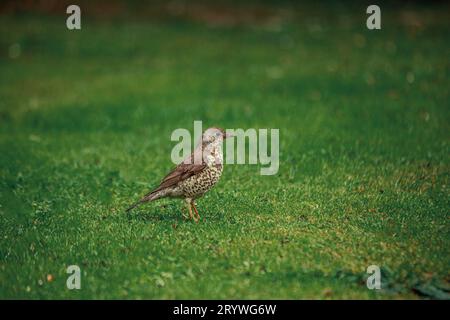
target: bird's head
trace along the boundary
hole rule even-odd
[[[203,135],[202,136],[202,140],[204,145],[209,145],[211,144],[218,145],[225,139],[232,136],[232,135],[226,133],[223,129],[216,127],[211,127],[204,131]]]

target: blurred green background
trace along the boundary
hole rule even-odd
[[[0,298],[47,299],[57,298],[196,299],[345,299],[448,298],[450,253],[449,194],[449,38],[450,8],[446,2],[378,2],[382,13],[382,30],[371,31],[366,28],[366,2],[315,2],[309,3],[257,1],[231,2],[172,1],[168,2],[77,1],[82,11],[82,30],[69,32],[66,27],[68,1],[1,1],[0,16]],[[203,219],[198,225],[181,219],[182,203],[163,199],[125,215],[124,209],[152,187],[172,168],[170,133],[177,128],[193,129],[193,120],[203,120],[204,127],[280,129],[280,172],[274,176],[260,176],[258,166],[227,165],[219,185],[197,203]],[[66,268],[74,263],[82,269],[82,290],[66,289]],[[369,264],[382,267],[382,290],[368,290],[365,283]]]

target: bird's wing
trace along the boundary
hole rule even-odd
[[[198,164],[193,160],[195,159],[194,154],[199,150],[195,151],[189,156],[183,162],[178,165],[167,175],[163,178],[159,186],[155,189],[151,191],[146,194],[137,202],[126,210],[129,211],[138,205],[144,202],[151,200],[152,196],[158,192],[169,187],[176,186],[180,182],[187,179],[192,176],[199,173],[205,169],[207,165],[202,158],[202,163]]]
[[[203,164],[191,164],[181,163],[165,177],[162,179],[160,186],[156,189],[159,190],[164,189],[175,185],[182,181],[187,179],[192,176],[201,172],[206,168],[206,164],[202,163]]]
[[[206,164],[202,156],[200,164],[196,162],[196,157],[200,155],[201,156],[202,149],[200,145],[188,156],[179,164],[167,175],[163,178],[160,184],[155,191],[158,191],[176,185],[180,182],[187,179],[192,176],[199,173],[205,169],[207,165]]]
[[[143,201],[153,194],[159,191],[169,187],[176,186],[180,182],[187,179],[192,176],[199,173],[205,169],[207,166],[202,157],[201,163],[195,163],[196,156],[198,152],[202,152],[201,144],[200,147],[197,147],[192,154],[187,157],[184,161],[179,164],[168,174],[163,178],[159,186],[155,189],[145,195],[140,201]]]
[[[187,179],[192,176],[200,172],[206,168],[206,164],[189,164],[181,163],[174,169],[165,177],[163,179],[158,187],[144,195],[139,202],[144,202],[148,200],[150,196],[154,194],[159,191],[172,186],[176,186],[180,182]]]

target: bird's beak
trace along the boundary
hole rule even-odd
[[[226,132],[224,136],[224,139],[231,138],[229,137],[233,137],[236,135]]]

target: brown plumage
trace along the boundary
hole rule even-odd
[[[188,205],[189,213],[189,217],[197,221],[200,217],[195,205],[195,200],[211,189],[218,181],[223,170],[221,145],[223,140],[228,137],[222,129],[218,128],[209,128],[202,134],[202,140],[191,155],[178,165],[167,175],[163,179],[158,187],[145,195],[137,202],[127,209],[127,212],[139,205],[143,203],[148,202],[167,197],[176,198],[184,198]],[[196,220],[192,213],[192,208],[196,214],[197,218]]]

